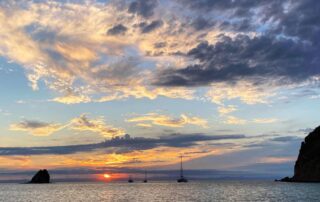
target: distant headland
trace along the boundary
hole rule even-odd
[[[294,171],[294,176],[292,177],[286,177],[278,181],[287,182],[320,182],[320,126],[319,126],[310,133],[308,135],[305,139],[301,144],[301,146],[298,158],[295,164]]]

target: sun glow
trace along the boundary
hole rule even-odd
[[[108,174],[104,174],[104,176],[103,174],[104,178],[108,179],[112,177]]]

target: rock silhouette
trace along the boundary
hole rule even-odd
[[[45,168],[44,170],[40,170],[34,175],[29,183],[50,183],[50,176],[47,170]]]
[[[286,177],[282,179],[281,180],[281,181],[286,182],[320,182],[320,126],[319,126],[306,137],[304,142],[301,143],[301,146],[298,158],[295,164],[294,171],[294,176],[290,178],[291,177]]]

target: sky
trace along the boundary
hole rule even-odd
[[[215,175],[231,176],[235,175],[250,177],[250,173],[261,173],[273,175],[291,175],[301,142],[307,134],[320,124],[318,113],[320,106],[320,1],[316,0],[268,0],[169,0],[65,0],[49,1],[5,0],[0,3],[0,180],[27,179],[35,171],[41,168],[47,168],[58,178],[103,180],[103,173],[110,174],[112,179],[126,178],[128,174],[143,174],[145,169],[158,178],[175,175],[172,171],[179,168],[179,156],[183,154],[185,170],[189,170],[189,176],[206,178]]]

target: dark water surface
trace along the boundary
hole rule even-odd
[[[185,201],[289,201],[302,201],[306,202],[313,201],[320,201],[320,184],[288,183],[284,183],[268,181],[195,181],[184,184],[180,184],[172,182],[159,182],[141,183],[139,182],[130,184],[126,183],[56,183],[43,185],[25,184],[0,184],[0,201],[12,202],[27,201],[48,201],[52,202],[61,201],[140,201],[146,202],[159,201],[168,201],[172,202]]]

